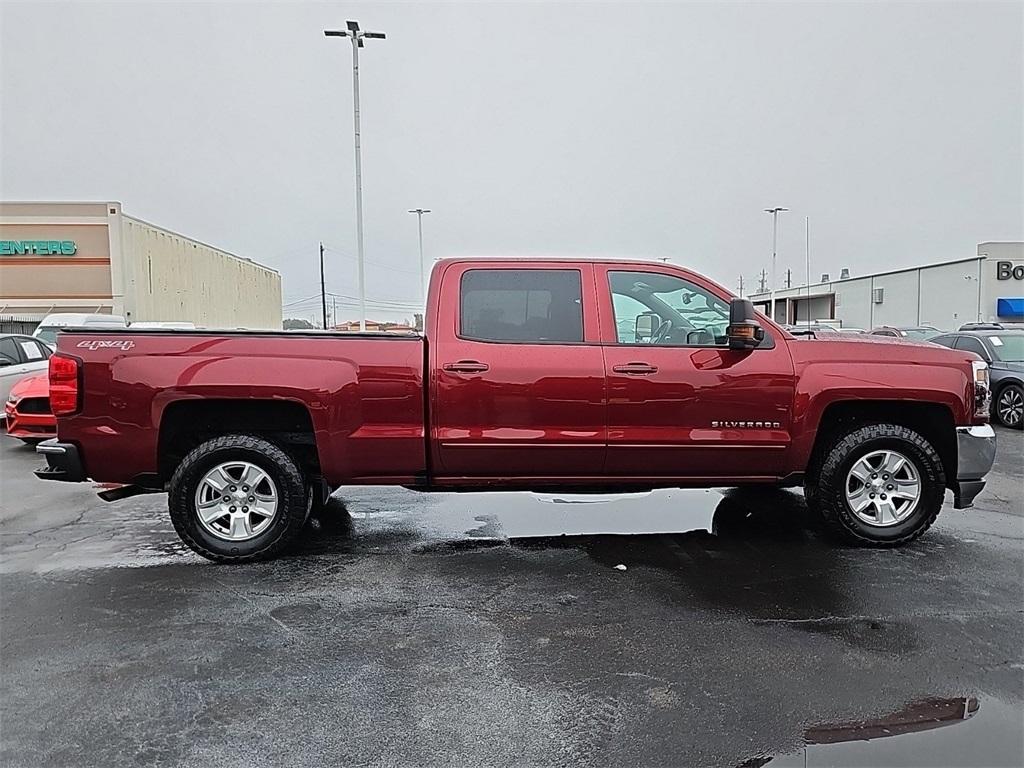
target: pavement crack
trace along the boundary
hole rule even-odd
[[[216,578],[212,580],[240,598],[251,606],[252,606],[254,614],[266,616],[283,630],[286,636],[290,637],[294,634],[303,634],[300,632],[290,627],[278,618],[268,611],[264,611],[257,601],[254,600],[243,592],[229,584]]]

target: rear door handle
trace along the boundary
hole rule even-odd
[[[473,360],[462,360],[453,363],[449,363],[442,366],[444,371],[448,372],[465,373],[479,373],[489,371],[489,365]]]
[[[656,373],[659,369],[655,366],[644,362],[633,362],[625,364],[613,366],[612,370],[615,372],[630,375],[643,375]]]

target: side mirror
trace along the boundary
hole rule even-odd
[[[652,338],[660,322],[658,317],[653,313],[644,313],[639,315],[635,319],[635,341],[638,343],[648,340]]]
[[[730,349],[739,350],[748,350],[756,348],[764,338],[764,331],[756,319],[755,311],[749,299],[735,298],[730,301],[730,321],[727,333]]]

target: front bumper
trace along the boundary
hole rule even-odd
[[[58,442],[55,438],[41,442],[35,450],[46,458],[47,466],[34,471],[37,477],[46,480],[56,480],[70,482],[81,482],[87,479],[77,446],[70,443]]]
[[[10,401],[5,404],[5,414],[8,434],[13,437],[24,439],[44,439],[56,436],[56,419],[52,413],[21,413]]]
[[[985,476],[993,466],[996,448],[996,435],[990,424],[985,425],[956,427],[958,463],[956,481],[953,487],[955,509],[962,509],[971,507],[975,499],[985,486]]]

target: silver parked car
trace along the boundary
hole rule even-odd
[[[4,334],[0,336],[0,408],[6,402],[11,389],[19,380],[28,374],[46,370],[48,366],[48,360],[52,352],[52,348],[41,340],[26,335]],[[0,410],[0,420],[5,420],[6,416]]]

